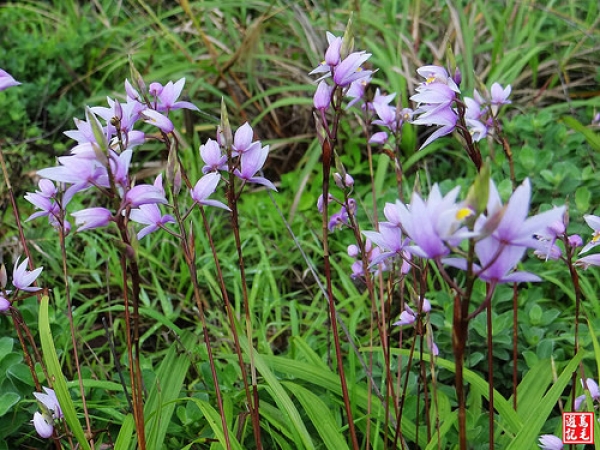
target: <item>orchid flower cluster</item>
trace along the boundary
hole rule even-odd
[[[39,436],[43,438],[50,438],[54,432],[55,421],[63,418],[63,413],[55,393],[54,390],[44,387],[43,386],[44,393],[35,392],[34,395],[42,412],[36,411],[34,414],[32,422]]]
[[[363,96],[365,88],[371,78],[373,71],[363,69],[362,65],[370,58],[371,54],[364,51],[351,52],[350,37],[337,37],[327,31],[328,48],[325,53],[325,59],[308,75],[323,74],[318,80],[319,84],[313,99],[315,108],[322,112],[328,109],[331,105],[333,94],[336,89],[341,89],[343,95],[354,99],[350,104],[359,100]],[[328,84],[327,79],[331,79],[334,84]]]
[[[356,211],[356,202],[354,198],[348,196],[351,191],[354,184],[354,179],[347,173],[343,176],[337,172],[333,174],[336,185],[346,193],[344,201],[338,199],[330,193],[328,196],[328,204],[334,203],[340,205],[340,210],[336,213],[332,214],[329,220],[328,227],[329,231],[333,231],[349,225],[350,215],[354,215]],[[321,194],[317,201],[317,209],[321,214],[323,211],[323,195]]]
[[[263,167],[269,153],[269,145],[263,146],[260,140],[254,140],[254,133],[250,124],[246,122],[236,130],[232,140],[229,136],[230,131],[219,129],[217,131],[216,140],[208,139],[205,144],[200,146],[200,155],[205,164],[202,170],[205,175],[201,178],[192,190],[192,198],[196,203],[230,209],[225,205],[215,200],[206,200],[207,192],[209,196],[215,189],[217,184],[221,178],[220,171],[229,171],[237,178],[242,181],[242,188],[247,183],[258,184],[272,190],[277,190],[273,183],[259,174]]]
[[[450,134],[459,126],[466,127],[473,141],[477,142],[484,138],[495,126],[495,122],[500,105],[512,103],[508,99],[511,92],[511,85],[504,88],[497,82],[493,83],[490,95],[486,92],[484,96],[475,89],[473,98],[465,97],[463,102],[459,97],[461,93],[459,87],[462,77],[458,68],[451,77],[443,67],[430,65],[417,68],[417,73],[426,80],[416,88],[417,93],[409,98],[417,104],[412,123],[417,125],[438,126],[439,128],[430,135],[420,148],[425,147],[440,137]]]
[[[431,303],[425,298],[417,300],[417,309],[415,310],[405,303],[404,310],[400,315],[399,320],[392,324],[396,326],[415,326],[418,320],[425,318],[427,321],[431,310]],[[430,329],[426,334],[426,343],[432,355],[437,356],[439,355],[439,349],[433,339],[433,334]]]
[[[101,206],[91,207],[72,213],[79,231],[103,227],[125,215],[131,221],[144,226],[137,234],[138,240],[175,220],[172,215],[162,213],[158,205],[167,203],[163,186],[162,175],[158,175],[153,184],[134,185],[130,169],[134,149],[151,137],[133,127],[140,121],[156,126],[165,136],[173,131],[173,125],[168,116],[170,111],[182,109],[198,110],[192,103],[177,100],[185,84],[185,79],[181,79],[175,83],[170,82],[163,86],[158,83],[151,83],[148,90],[141,95],[129,82],[125,81],[126,103],[121,104],[118,100],[108,99],[109,107],[96,107],[86,110],[86,121],[75,119],[77,130],[67,131],[67,135],[78,142],[71,150],[71,155],[58,158],[59,166],[40,170],[39,190],[24,197],[40,210],[31,215],[28,220],[45,216],[54,227],[63,229],[68,233],[72,226],[64,217],[65,207],[76,193],[95,187],[112,200],[115,206],[111,209]],[[214,193],[221,178],[219,171],[229,170],[244,183],[256,183],[276,191],[275,186],[267,179],[256,174],[262,169],[269,152],[269,146],[254,140],[252,127],[247,122],[237,130],[231,142],[224,138],[222,132],[217,132],[217,141],[210,139],[200,147],[200,154],[205,164],[203,171],[204,175],[190,191],[191,199],[197,204],[230,209],[221,202],[207,198]],[[70,185],[63,193],[54,185],[53,181]],[[232,160],[230,167],[227,153],[230,146]],[[100,122],[98,116],[106,122],[103,126]]]
[[[379,131],[374,133],[369,140],[369,143],[378,144],[383,144],[388,141],[390,133],[398,137],[404,124],[412,122],[413,117],[415,112],[410,108],[400,108],[389,104],[395,98],[396,94],[383,95],[378,87],[373,98],[373,99],[363,105],[369,111],[376,114],[377,118],[370,123],[383,127],[387,131]]]
[[[371,54],[364,51],[354,52],[348,54],[350,45],[346,43],[352,40],[346,36],[338,37],[327,31],[328,48],[325,53],[325,58],[309,75],[325,73],[317,81],[319,83],[313,99],[314,107],[320,112],[323,123],[328,124],[324,112],[331,108],[335,93],[338,89],[346,99],[350,99],[346,107],[347,109],[364,99],[365,90],[372,78],[374,71],[363,69],[362,65],[370,58]],[[413,116],[413,110],[409,108],[400,109],[390,105],[396,94],[383,95],[378,87],[372,100],[363,103],[361,107],[377,117],[372,124],[384,127],[388,131],[381,131],[374,134],[369,142],[373,143],[382,144],[387,141],[389,132],[396,135],[400,132],[403,124],[411,120]],[[328,78],[332,80],[333,84],[327,83]],[[334,105],[335,109],[340,105]]]
[[[65,208],[76,193],[95,187],[114,203],[111,209],[101,206],[88,208],[72,213],[79,231],[103,227],[123,216],[127,216],[132,221],[146,226],[137,236],[140,238],[174,220],[172,216],[161,214],[157,204],[167,204],[160,174],[152,184],[134,185],[130,169],[134,148],[149,139],[145,132],[133,128],[141,121],[155,126],[165,135],[173,131],[173,125],[168,116],[171,111],[183,108],[197,110],[192,103],[177,100],[186,82],[183,78],[175,83],[170,82],[163,86],[158,83],[151,83],[146,93],[143,81],[138,82],[142,95],[126,80],[125,85],[126,103],[108,98],[108,107],[86,108],[86,120],[75,119],[76,129],[64,133],[77,142],[70,155],[58,157],[59,166],[39,170],[38,175],[42,178],[39,183],[39,190],[24,197],[40,210],[31,215],[28,220],[44,216],[48,217],[49,223],[56,228],[62,228],[67,234],[72,227],[64,215]],[[70,186],[62,193],[52,182],[64,183]],[[105,120],[103,126],[98,118]]]
[[[547,235],[550,224],[563,221],[564,205],[528,218],[531,190],[528,178],[514,192],[506,205],[503,204],[494,182],[490,180],[486,212],[477,213],[472,197],[458,203],[459,186],[442,196],[438,186],[434,185],[428,199],[424,201],[418,193],[414,193],[410,204],[406,205],[399,201],[385,204],[384,213],[387,220],[379,223],[379,232],[365,231],[364,235],[379,246],[384,257],[371,260],[370,265],[375,266],[383,260],[398,258],[406,259],[403,255],[404,251],[413,256],[437,261],[452,267],[467,270],[469,263],[464,257],[449,257],[452,252],[461,254],[460,245],[468,239],[475,239],[474,252],[479,263],[472,263],[472,269],[477,277],[492,284],[511,282],[541,281],[538,276],[525,272],[512,272],[522,258],[527,248],[540,249],[540,241],[535,238],[536,234]]]

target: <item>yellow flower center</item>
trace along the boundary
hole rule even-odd
[[[459,220],[463,220],[473,214],[473,212],[470,208],[466,207],[462,207],[464,208],[459,209],[456,214],[456,219]]]

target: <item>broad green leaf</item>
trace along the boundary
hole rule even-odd
[[[298,400],[309,417],[324,443],[327,449],[334,450],[341,450],[349,448],[346,441],[341,434],[339,427],[331,413],[329,408],[317,395],[295,383],[291,382],[284,382],[284,386],[293,393]]]
[[[161,363],[156,373],[156,378],[148,395],[144,409],[144,415],[146,419],[146,427],[147,443],[150,448],[163,448],[163,443],[176,405],[175,401],[179,396],[186,375],[190,365],[190,359],[183,349],[177,354],[178,346],[172,345]],[[196,336],[188,332],[183,335],[181,339],[185,350],[197,340]]]
[[[223,431],[221,418],[219,414],[208,402],[194,397],[183,399],[184,400],[193,401],[201,410],[218,440],[224,449],[226,447],[225,435]],[[242,447],[236,439],[234,434],[230,431],[228,432],[232,450],[242,450]]]
[[[83,450],[90,450],[89,444],[85,437],[83,429],[80,423],[64,377],[60,366],[54,345],[54,341],[51,333],[48,312],[49,300],[48,296],[43,295],[40,303],[39,320],[39,333],[44,359],[50,380],[52,380],[53,387],[60,405],[66,422],[74,436]]]
[[[442,440],[446,434],[455,424],[458,419],[458,411],[456,410],[451,413],[444,416],[445,417],[440,417],[440,422],[439,435],[437,431],[433,433],[431,441],[428,444],[425,450],[437,450],[439,447],[438,442]]]
[[[535,406],[541,401],[549,385],[552,381],[552,372],[550,360],[540,360],[530,369],[518,385],[517,392],[517,412],[524,423],[530,416],[533,411]]]
[[[304,362],[292,360],[286,357],[262,355],[262,359],[272,368],[277,371],[311,383],[320,388],[328,390],[334,393],[341,398],[341,390],[339,376],[327,369],[311,364]],[[365,412],[369,410],[369,405],[371,405],[371,412],[374,416],[384,420],[383,415],[383,408],[380,404],[373,408],[374,400],[370,400],[367,389],[361,386],[354,385],[350,393],[350,401],[353,406],[359,408]],[[402,422],[402,431],[407,440],[416,441],[416,425],[407,417],[403,415]],[[426,446],[426,438],[420,433],[418,443],[420,447]]]
[[[522,426],[522,422],[508,401],[498,392],[494,389],[494,404],[495,408],[506,423],[508,430],[514,433],[518,432]],[[484,398],[488,399],[489,387],[488,383],[478,374],[468,369],[464,369],[463,373],[465,382],[477,387],[478,391],[481,392]],[[438,357],[435,360],[436,365],[449,371],[454,372],[456,367],[454,362]],[[411,354],[410,349],[391,349],[391,354],[400,354],[407,357]],[[374,348],[364,348],[360,351],[382,351],[379,346]],[[431,356],[425,355],[426,359]]]
[[[3,336],[5,337],[0,338],[0,362],[4,357],[5,355],[9,354],[12,350],[13,348],[14,342],[13,338],[7,336]]]
[[[249,356],[250,352],[253,352],[253,358],[257,370],[263,377],[268,386],[267,390],[280,409],[285,411],[292,426],[291,428],[294,435],[296,444],[299,449],[304,448],[311,449],[315,448],[310,435],[296,407],[287,393],[272,371],[268,367],[267,362],[263,359],[263,355],[258,354],[254,348],[250,348],[245,337],[240,337],[240,344],[244,352]]]
[[[507,448],[507,450],[520,450],[530,448],[534,445],[541,431],[544,424],[547,420],[564,390],[570,381],[574,372],[583,358],[584,352],[578,352],[567,365],[560,376],[542,399],[536,406],[532,405],[533,410],[517,434],[515,438]]]
[[[580,132],[585,138],[590,146],[596,151],[600,151],[600,136],[589,128],[584,125],[573,117],[569,116],[563,116],[562,119],[566,125],[575,131]]]
[[[275,406],[267,401],[261,399],[260,406],[260,413],[261,417],[267,420],[270,425],[268,428],[270,436],[275,429],[288,439],[293,442],[293,435],[291,430],[285,413]]]
[[[0,397],[0,417],[7,413],[21,398],[21,397],[17,392],[4,392]]]
[[[124,450],[130,448],[131,444],[133,440],[133,436],[135,424],[133,414],[128,414],[125,419],[122,423],[117,439],[115,443],[115,449],[122,449]]]
[[[576,206],[579,211],[585,211],[589,210],[590,206],[591,198],[592,195],[589,189],[585,186],[581,186],[576,189],[575,196],[575,202]]]

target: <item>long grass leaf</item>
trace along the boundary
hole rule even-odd
[[[528,419],[517,434],[515,438],[507,448],[507,450],[519,450],[527,448],[531,448],[539,435],[544,425],[571,378],[573,373],[583,358],[585,352],[579,352],[570,361],[554,384],[540,402],[535,405],[531,405],[533,410]]]
[[[171,346],[156,373],[156,379],[149,393],[144,410],[144,414],[147,418],[146,422],[147,434],[147,441],[150,448],[163,448],[163,444],[175,407],[175,401],[179,396],[184,380],[190,365],[190,358],[185,352],[177,355],[177,346]],[[185,333],[181,340],[185,349],[191,346],[196,341],[196,337],[191,333]]]
[[[115,442],[115,449],[120,449],[124,450],[130,448],[133,441],[133,435],[135,422],[132,414],[128,414],[125,419],[122,423],[118,436]]]
[[[191,397],[184,400],[194,401],[199,408],[208,422],[216,437],[224,449],[226,447],[225,438],[221,423],[221,419],[218,412],[207,402],[203,400],[193,397]],[[232,449],[237,450],[242,450],[242,447],[236,439],[233,433],[229,433],[229,436]]]
[[[340,432],[335,420],[328,407],[317,395],[295,383],[291,382],[285,382],[284,384],[296,397],[311,420],[327,449],[334,450],[341,450],[349,448],[346,442]]]
[[[53,383],[53,387],[60,405],[66,422],[79,444],[83,450],[91,450],[80,423],[64,377],[59,362],[50,328],[48,309],[49,305],[49,297],[45,295],[41,298],[39,313],[39,332],[43,355],[49,377]]]
[[[298,410],[285,390],[275,375],[269,368],[263,356],[257,353],[254,348],[250,348],[246,339],[241,337],[240,342],[243,351],[249,356],[251,351],[255,353],[253,356],[257,371],[263,376],[269,388],[268,390],[279,408],[286,412],[289,418],[298,448],[314,449],[315,448],[310,435],[304,423]]]

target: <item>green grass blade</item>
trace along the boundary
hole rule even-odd
[[[275,375],[269,368],[263,356],[257,353],[254,348],[249,348],[247,339],[240,337],[240,343],[244,352],[249,358],[250,351],[254,352],[254,361],[257,371],[262,375],[268,386],[267,390],[271,395],[273,399],[281,410],[285,411],[288,416],[298,449],[302,448],[313,449],[315,448],[310,435],[302,419],[298,410],[285,390]]]
[[[115,443],[115,449],[129,449],[131,445],[133,436],[134,428],[134,419],[132,414],[128,414],[122,424],[119,434]]]
[[[298,400],[306,412],[323,441],[327,449],[336,450],[341,450],[349,448],[346,442],[340,432],[336,422],[328,407],[317,395],[293,382],[284,382],[285,387],[291,391]]]
[[[150,391],[143,413],[146,417],[147,441],[149,448],[163,448],[163,444],[175,407],[175,401],[179,396],[183,382],[190,365],[190,357],[185,353],[177,354],[177,346],[171,346],[156,373],[156,379]],[[181,339],[185,349],[191,347],[196,341],[196,337],[191,333],[185,333]]]
[[[216,437],[224,449],[226,447],[225,438],[221,423],[221,418],[218,412],[207,402],[194,397],[183,399],[186,400],[193,401],[199,408],[208,422]],[[236,439],[234,434],[230,432],[229,436],[232,449],[237,450],[242,450],[242,447]]]
[[[584,352],[578,352],[567,365],[560,376],[541,401],[534,405],[529,405],[533,410],[528,419],[517,434],[515,438],[507,448],[507,450],[519,450],[532,447],[540,433],[544,424],[548,418],[567,385],[570,381],[573,373],[583,358]]]
[[[498,392],[494,389],[494,407],[505,422],[508,430],[515,433],[521,430],[523,423],[512,407],[512,405]],[[464,380],[471,385],[476,387],[477,391],[481,393],[484,398],[488,399],[489,393],[488,383],[478,374],[468,369],[464,369]],[[454,362],[442,358],[436,357],[435,362],[438,367],[454,372],[456,367]],[[410,356],[410,349],[391,349],[392,354],[400,354],[407,357]],[[381,351],[381,348],[371,348],[368,350],[374,350]],[[428,354],[425,358],[429,358]],[[366,348],[360,350],[367,350]]]
[[[542,399],[548,387],[552,381],[552,372],[550,360],[540,360],[537,364],[530,369],[520,383],[517,389],[517,397],[518,405],[517,410],[521,418],[525,423],[530,417],[533,410],[530,405],[537,405]]]
[[[600,151],[600,135],[593,131],[589,128],[585,126],[575,118],[570,116],[563,116],[562,119],[568,127],[582,134],[585,138],[589,145],[596,151]]]
[[[339,377],[328,369],[324,369],[319,365],[315,365],[304,362],[292,360],[279,356],[267,356],[265,355],[261,358],[272,368],[277,371],[311,383],[319,388],[328,390],[341,397],[341,390]],[[367,389],[361,386],[355,385],[352,390],[350,399],[353,406],[361,409],[368,412],[369,403],[373,404],[374,400],[370,400]],[[403,435],[409,440],[416,441],[416,424],[403,415],[402,422],[402,429]],[[372,408],[372,414],[376,415],[380,414],[379,418],[383,421],[383,408],[379,404],[377,408]],[[418,445],[423,448],[426,444],[425,437],[421,434],[419,437]]]
[[[77,417],[77,414],[58,360],[53,338],[51,333],[48,312],[49,300],[48,296],[42,296],[39,313],[39,332],[44,361],[47,369],[49,378],[53,381],[53,387],[60,405],[66,422],[79,444],[83,450],[90,450],[89,444],[85,437],[83,429]]]

